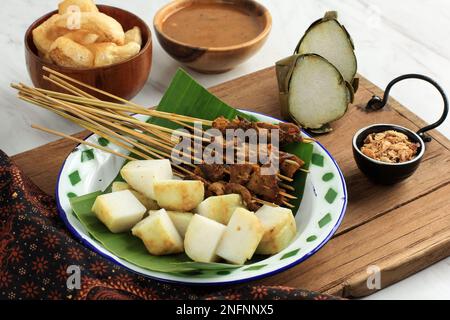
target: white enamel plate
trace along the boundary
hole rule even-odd
[[[308,258],[318,251],[333,235],[342,221],[347,206],[347,192],[344,177],[336,162],[324,147],[318,143],[314,143],[313,156],[301,205],[296,215],[297,235],[291,244],[281,252],[266,259],[236,269],[217,271],[203,271],[199,274],[185,275],[177,275],[153,271],[139,267],[111,253],[92,237],[72,212],[69,201],[70,197],[82,195],[104,189],[111,183],[118,173],[124,161],[122,158],[82,145],[78,146],[67,158],[61,169],[58,179],[56,194],[58,207],[62,218],[71,232],[90,248],[99,253],[113,262],[145,276],[165,281],[189,284],[201,284],[205,285],[243,282],[269,276],[295,266]],[[114,150],[124,152],[118,147],[111,144],[95,135],[86,138],[89,142],[103,144]],[[275,118],[248,112],[264,122],[278,122]]]

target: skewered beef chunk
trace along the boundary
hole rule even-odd
[[[194,174],[204,179],[206,178],[205,175],[199,166],[196,166],[194,169]]]
[[[278,185],[278,179],[276,175],[261,175],[261,167],[256,167],[252,174],[250,179],[246,186],[250,191],[260,196],[265,200],[270,202],[274,202],[278,193],[280,189]]]
[[[300,128],[296,125],[292,123],[279,123],[278,125],[267,123],[261,122],[257,122],[256,125],[259,128],[268,130],[268,139],[271,135],[271,130],[279,129],[279,144],[286,144],[294,142],[301,142],[302,140],[301,132]]]
[[[230,123],[230,121],[224,117],[222,116],[220,116],[213,121],[212,126],[213,128],[217,129],[223,133],[225,133],[225,131]]]
[[[280,151],[274,148],[270,140],[271,130],[280,130],[279,143],[283,144],[302,141],[301,130],[297,125],[290,123],[273,124],[261,122],[254,122],[238,117],[230,121],[224,117],[218,117],[213,122],[212,127],[218,129],[225,137],[227,129],[255,129],[260,132],[264,130],[268,130],[268,145],[259,142],[256,149],[248,141],[240,141],[238,137],[225,142],[224,137],[214,137],[214,141],[222,144],[225,152],[227,147],[233,147],[234,151],[231,159],[227,159],[231,164],[235,157],[243,155],[246,162],[252,162],[257,155],[258,164],[247,163],[230,165],[204,164],[198,165],[194,172],[197,180],[207,180],[206,197],[234,193],[241,195],[244,203],[249,210],[257,210],[261,205],[256,198],[280,205],[284,205],[285,197],[282,193],[285,191],[279,187],[279,179],[277,175],[261,175],[261,168],[264,164],[267,157],[279,156],[280,173],[290,178],[304,165],[303,161],[295,155]]]
[[[280,144],[283,143],[302,142],[302,139],[300,127],[292,123],[285,123],[281,122],[280,124],[279,122],[280,134]]]
[[[198,166],[202,172],[204,177],[208,180],[215,182],[219,181],[224,180],[226,173],[225,166],[220,164],[199,164]]]
[[[252,122],[244,118],[237,116],[239,117],[237,117],[231,121],[233,127],[234,129],[234,127],[243,129],[244,131],[252,128],[256,129],[255,124]]]
[[[279,156],[280,172],[284,175],[290,178],[292,178],[297,171],[304,165],[304,161],[296,156],[292,154],[285,152],[280,151]]]
[[[225,193],[225,187],[226,183],[224,182],[215,182],[211,184],[210,184],[207,189],[206,192],[207,197],[212,196],[217,196],[224,195]]]
[[[275,129],[279,129],[279,127],[277,125],[269,123],[261,122],[257,122],[256,124],[257,128],[266,129],[269,131]]]
[[[285,160],[287,161],[282,161],[280,164],[280,172],[285,176],[292,178],[296,172],[300,169],[300,165],[296,162],[291,160]]]
[[[249,211],[253,211],[253,212],[257,211],[260,207],[261,209],[262,204],[261,204],[257,202],[253,201],[251,202],[246,204],[246,206]]]
[[[284,205],[284,201],[286,200],[285,196],[280,193],[277,193],[274,203],[278,205]],[[285,190],[281,188],[280,187],[280,192],[285,192]]]
[[[274,124],[262,122],[252,122],[244,118],[238,117],[230,121],[222,116],[213,120],[213,128],[220,130],[224,134],[226,133],[226,129],[237,129],[239,128],[245,130],[253,128],[254,129],[264,129],[268,130],[268,140],[270,141],[271,130],[278,129],[279,131],[279,144],[286,144],[294,142],[301,142],[302,140],[301,132],[300,127],[293,123],[286,123],[282,122],[278,124]]]
[[[226,129],[243,129],[244,131],[248,129],[255,128],[255,124],[250,121],[244,118],[240,117],[239,116],[232,120],[231,121],[222,116],[217,118],[213,121],[212,127],[217,129],[223,133],[224,134],[226,133]]]
[[[229,167],[230,175],[230,181],[231,183],[235,183],[243,185],[247,184],[255,167],[255,165],[251,164],[234,164],[236,165],[232,165]]]

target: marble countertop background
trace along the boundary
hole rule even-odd
[[[420,73],[430,76],[449,92],[450,88],[450,2],[446,0],[359,0],[260,0],[270,11],[273,17],[273,29],[267,42],[260,52],[246,63],[227,73],[219,75],[204,75],[192,72],[193,76],[207,87],[271,66],[277,60],[290,54],[301,36],[311,22],[321,17],[326,10],[338,10],[341,21],[350,32],[355,43],[358,62],[358,72],[383,89],[395,76],[407,73]],[[25,31],[32,22],[44,14],[56,8],[58,0],[17,0],[3,1],[0,16],[0,99],[0,148],[10,156],[52,141],[54,137],[31,129],[30,124],[35,123],[71,134],[80,131],[79,128],[44,110],[32,107],[15,98],[15,92],[9,87],[10,81],[30,83],[25,64],[23,38]],[[450,257],[396,284],[371,295],[366,299],[450,299]],[[434,122],[442,113],[442,100],[431,85],[415,80],[409,80],[396,85],[391,92],[392,96],[428,122]],[[179,64],[164,53],[154,37],[154,52],[152,69],[149,81],[134,101],[149,106],[157,104]],[[98,0],[98,2],[124,8],[137,14],[151,25],[154,13],[168,0]],[[450,121],[446,121],[439,129],[445,136],[450,137]]]

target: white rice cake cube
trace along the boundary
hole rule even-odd
[[[264,233],[264,230],[259,220],[254,213],[242,208],[237,208],[234,212],[227,226],[221,241],[217,249],[216,254],[231,263],[241,265],[245,263],[248,259],[251,259]]]
[[[165,209],[160,209],[160,210],[152,212],[143,220],[133,227],[132,234],[142,240],[149,253],[153,255],[165,255],[179,253],[183,252],[183,241]]]
[[[113,192],[125,190],[130,190],[136,197],[146,208],[148,210],[156,210],[160,209],[156,201],[147,197],[143,194],[137,191],[133,190],[129,184],[125,182],[117,181],[118,182],[113,182],[111,191]]]
[[[137,223],[142,219],[146,211],[146,209],[133,194],[130,190],[124,190],[116,192],[101,195],[97,197],[92,208],[92,210],[100,221],[113,233],[118,233],[128,231]]]
[[[201,215],[214,220],[225,225],[227,225],[230,219],[236,208],[244,208],[240,194],[227,194],[229,195],[213,196],[206,199],[199,204],[196,210],[197,213]]]
[[[218,258],[215,253],[218,245],[226,228],[224,225],[200,215],[196,214],[193,217],[187,229],[184,240],[185,252],[191,259],[197,262],[215,262]]]
[[[190,223],[192,218],[193,218],[194,214],[189,212],[183,212],[167,211],[168,214],[180,235],[183,239],[185,236],[185,234]]]
[[[264,229],[264,235],[256,251],[257,254],[269,254],[269,255],[278,253],[289,245],[295,236],[297,231],[295,219],[290,209],[281,207],[273,207],[265,205],[258,209],[255,214],[260,221]]]
[[[158,159],[156,160],[137,160],[128,162],[120,171],[122,176],[129,185],[135,190],[141,193],[151,199],[155,199],[153,191],[153,183],[158,180],[173,179],[173,174],[170,162],[168,159]]]
[[[160,180],[154,182],[153,186],[154,190],[154,198],[160,207],[168,210],[185,212],[195,209],[204,198],[204,186],[203,182],[195,180]]]

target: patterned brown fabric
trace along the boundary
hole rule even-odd
[[[191,287],[160,282],[140,276],[114,264],[86,248],[69,233],[58,215],[54,198],[39,190],[4,153],[0,150],[0,299],[90,299],[94,300],[109,299],[334,299],[329,296],[287,287],[273,287],[250,285],[219,287]],[[66,271],[69,265],[81,266],[81,289],[68,289],[66,283],[68,275]]]

